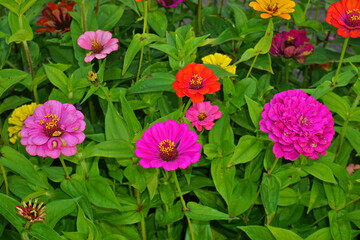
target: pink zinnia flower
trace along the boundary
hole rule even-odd
[[[219,107],[215,105],[213,107],[210,102],[211,101],[208,101],[204,102],[194,103],[187,111],[185,115],[187,119],[191,122],[192,126],[195,126],[198,131],[201,131],[203,126],[206,130],[210,130],[213,127],[215,119],[219,119],[222,115],[220,111],[219,112]]]
[[[175,170],[178,168],[185,169],[192,163],[199,162],[201,145],[197,143],[198,137],[194,131],[188,129],[188,125],[181,123],[180,124],[173,120],[168,120],[162,124],[162,122],[156,123],[149,129],[144,132],[143,137],[136,142],[137,149],[135,151],[136,156],[140,158],[139,164],[145,168],[158,168],[162,167],[168,171]]]
[[[92,31],[88,31],[81,35],[78,39],[78,45],[83,48],[87,50],[92,50],[87,55],[84,60],[86,61],[84,62],[91,62],[94,58],[101,59],[105,58],[107,54],[112,53],[110,52],[118,50],[118,39],[114,38],[112,38],[112,34],[108,31],[98,30],[96,32]]]
[[[30,116],[24,121],[24,125],[20,133],[22,137],[21,142],[22,145],[26,145],[26,150],[31,156],[39,155],[37,156],[58,158],[61,153],[67,156],[73,156],[77,151],[76,145],[83,142],[85,138],[85,134],[83,133],[86,124],[84,120],[84,116],[80,111],[76,110],[74,106],[70,104],[63,104],[55,100],[49,100],[35,109],[32,116]]]
[[[155,0],[158,2],[164,6],[164,7],[169,8],[173,8],[177,7],[178,4],[183,2],[187,0]]]
[[[353,163],[349,164],[346,168],[346,169],[350,175],[353,175],[354,171],[360,169],[360,164],[355,164],[355,165]]]
[[[322,104],[301,90],[297,89],[295,90],[290,90],[279,93],[274,96],[270,103],[265,104],[262,114],[263,119],[259,121],[261,131],[269,133],[268,135],[275,143],[273,148],[273,152],[277,158],[283,157],[289,160],[295,160],[301,154],[310,158],[314,159],[319,157],[319,153],[324,157],[325,151],[330,145],[335,133],[333,117],[327,106]]]

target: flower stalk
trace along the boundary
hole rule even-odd
[[[198,0],[197,9],[197,13],[196,28],[196,36],[199,36],[201,25],[201,14],[202,0]]]
[[[333,85],[335,86],[337,84],[337,80],[341,66],[342,66],[343,61],[347,46],[348,42],[350,37],[346,37],[344,40],[343,46],[340,58],[338,67],[335,75],[333,79]]]
[[[177,178],[176,171],[172,171],[173,176],[176,187],[178,191],[179,195],[184,211],[187,211],[188,207],[187,209],[186,204],[183,198],[183,197],[179,183]],[[191,238],[192,240],[196,240],[195,239],[192,227],[190,218],[185,214],[186,217],[188,222]]]
[[[1,164],[0,163],[0,167],[2,174],[2,176],[4,181],[5,187],[5,191],[6,195],[10,195],[9,194],[8,182],[6,172],[3,165]]]
[[[141,205],[141,200],[139,190],[135,188],[135,193],[138,207],[138,211],[140,211],[141,215],[141,219],[140,223],[141,227],[142,240],[146,240],[147,239],[146,232],[145,218],[142,210],[143,208],[142,203]]]
[[[144,39],[145,34],[147,31],[147,26],[148,10],[147,1],[145,0],[143,1],[143,5],[144,17],[143,31],[141,39]],[[140,54],[140,57],[138,69],[137,73],[136,82],[138,82],[140,74],[143,57],[144,51],[144,46],[142,46]]]
[[[82,0],[81,3],[81,11],[82,19],[83,27],[83,31],[85,32],[87,31],[86,18],[85,4],[85,0]]]
[[[70,180],[70,177],[65,163],[62,155],[60,155],[59,158],[65,173],[65,176],[67,180]]]

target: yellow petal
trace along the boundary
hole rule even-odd
[[[286,13],[287,14],[281,14],[277,16],[280,17],[284,19],[289,20],[291,19],[291,16],[290,15]]]
[[[260,16],[260,17],[265,19],[268,18],[272,17],[273,16],[267,13],[262,13]]]

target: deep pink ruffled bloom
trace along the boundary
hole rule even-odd
[[[162,122],[156,123],[149,129],[144,132],[143,137],[136,142],[137,149],[135,151],[136,156],[140,158],[139,164],[145,168],[158,168],[162,167],[168,171],[175,170],[179,168],[184,169],[188,167],[191,163],[195,163],[199,161],[200,155],[201,145],[197,143],[198,137],[194,131],[188,129],[188,125],[181,123],[180,124],[173,120],[168,120],[163,123]]]
[[[292,58],[297,61],[301,64],[305,63],[306,59],[305,57],[311,54],[314,50],[313,45],[309,43],[309,39],[306,36],[306,30],[299,30],[293,29],[288,32],[284,31],[281,33],[276,33],[272,40],[272,44],[269,52],[273,55],[286,58]]]
[[[219,112],[219,107],[215,105],[213,107],[210,102],[211,101],[208,101],[204,102],[194,103],[187,111],[185,115],[187,119],[191,122],[192,126],[195,126],[198,131],[201,131],[203,126],[206,130],[210,130],[213,127],[215,119],[219,119],[222,115],[220,111]]]
[[[26,145],[26,150],[30,155],[34,156],[36,155],[44,157],[58,158],[62,152],[65,156],[73,156],[77,151],[76,145],[83,142],[85,138],[85,134],[83,133],[86,124],[84,120],[84,116],[80,111],[76,110],[74,106],[70,104],[63,104],[55,100],[49,100],[35,109],[32,116],[30,116],[24,121],[24,125],[20,133],[22,137],[21,142],[22,145]]]
[[[274,96],[270,103],[265,104],[264,109],[261,115],[263,119],[259,122],[261,131],[268,133],[269,138],[273,140],[275,144],[273,148],[273,152],[277,158],[283,157],[289,160],[295,160],[301,154],[310,158],[314,159],[319,157],[319,153],[324,157],[325,151],[330,145],[335,133],[333,117],[327,106],[322,104],[301,90],[297,89],[295,90],[290,90],[279,93]]]
[[[164,7],[169,8],[173,8],[177,7],[178,4],[183,2],[187,0],[155,0],[158,2],[164,6]]]
[[[92,50],[87,55],[84,60],[86,61],[84,62],[91,62],[94,58],[101,59],[105,58],[110,52],[118,50],[118,39],[116,38],[112,38],[112,34],[108,31],[98,30],[96,32],[92,31],[88,31],[81,35],[78,39],[78,45],[83,48],[87,50]]]

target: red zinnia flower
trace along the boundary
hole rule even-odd
[[[353,38],[360,37],[360,1],[352,0],[341,0],[341,2],[336,2],[331,5],[328,9],[326,17],[326,22],[338,28],[337,33],[344,37],[349,37],[349,36]]]
[[[75,2],[67,3],[67,1],[66,0],[62,0],[61,4],[60,2],[56,4],[50,2],[48,3],[48,7],[43,9],[42,13],[42,17],[38,22],[37,20],[37,25],[46,27],[38,29],[36,31],[37,33],[48,32],[52,32],[50,33],[56,32],[63,33],[70,30],[70,26],[72,19],[72,18],[67,12],[72,11],[74,6]]]
[[[18,205],[16,206],[17,214],[23,217],[31,223],[29,224],[31,224],[37,221],[43,221],[45,220],[44,217],[47,213],[44,212],[46,208],[45,204],[43,207],[43,202],[41,202],[38,206],[37,204],[38,198],[35,198],[35,201],[33,205],[31,202],[31,198],[30,198],[28,203],[24,203],[26,202],[22,201],[22,206]]]
[[[173,88],[176,92],[177,96],[182,97],[186,96],[190,97],[193,103],[198,103],[204,101],[204,94],[212,94],[219,90],[220,90],[220,84],[217,80],[217,76],[213,74],[213,71],[207,68],[201,64],[191,63],[177,73],[176,80],[173,84]]]

